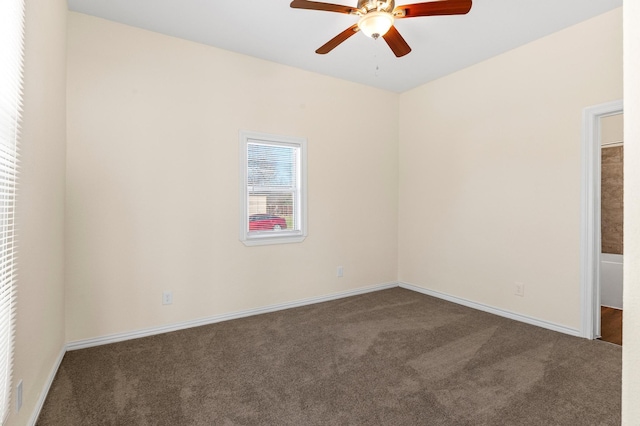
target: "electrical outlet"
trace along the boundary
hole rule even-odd
[[[344,273],[343,266],[338,266],[337,269],[337,277],[343,277]]]
[[[19,412],[23,404],[23,382],[24,381],[20,380],[16,388],[16,411],[18,411]]]
[[[519,282],[515,283],[515,295],[520,297],[524,297],[524,284],[522,283],[517,283]]]
[[[162,304],[164,305],[168,305],[172,304],[173,300],[173,296],[171,291],[165,291],[164,293],[163,291]]]

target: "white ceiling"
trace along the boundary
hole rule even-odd
[[[355,16],[322,11],[291,9],[288,0],[68,0],[69,9],[129,25],[316,72],[396,92],[402,92],[524,44],[622,5],[622,0],[475,0],[468,15],[423,17],[397,20],[395,26],[412,48],[412,52],[401,58],[396,58],[383,40],[374,40],[358,33],[326,55],[315,54],[316,49],[358,20]],[[355,6],[358,0],[328,0],[332,3]],[[396,0],[396,5],[421,2],[409,0]]]

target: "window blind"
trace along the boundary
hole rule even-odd
[[[16,286],[16,257],[15,220],[16,184],[18,164],[18,144],[21,98],[24,25],[24,0],[1,0],[0,5],[0,418],[3,422],[9,414],[11,385]]]

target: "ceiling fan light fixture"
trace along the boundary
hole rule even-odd
[[[374,11],[368,13],[360,18],[358,22],[358,27],[363,33],[369,37],[376,39],[381,36],[384,36],[394,23],[394,19],[393,15],[387,12],[379,11]]]

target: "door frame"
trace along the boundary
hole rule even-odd
[[[623,100],[619,100],[588,107],[583,110],[582,125],[582,142],[581,149],[582,165],[581,188],[581,225],[580,248],[581,336],[589,339],[595,339],[600,337],[600,295],[601,209],[601,118],[623,113]]]

